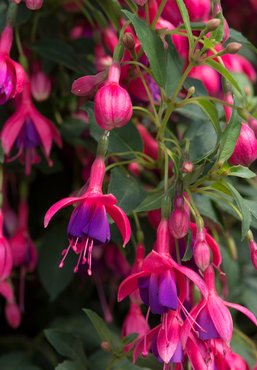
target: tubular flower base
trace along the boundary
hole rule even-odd
[[[113,219],[119,229],[123,239],[124,246],[128,243],[131,234],[130,223],[125,213],[118,207],[116,198],[112,194],[102,195],[102,185],[105,172],[105,167],[103,157],[97,157],[92,166],[89,185],[87,190],[77,197],[71,197],[65,198],[54,204],[46,213],[44,224],[46,228],[53,215],[61,209],[75,203],[77,205],[71,216],[68,227],[68,238],[70,243],[68,248],[63,251],[63,257],[59,266],[62,269],[66,257],[71,248],[79,256],[77,264],[74,269],[74,273],[78,271],[80,263],[88,265],[88,275],[92,274],[91,266],[92,264],[92,251],[94,245],[106,245],[110,240],[110,230],[107,218],[107,214]]]

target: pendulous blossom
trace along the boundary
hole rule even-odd
[[[87,191],[83,190],[81,195],[76,197],[71,197],[65,198],[54,204],[46,213],[44,223],[46,228],[51,219],[59,210],[72,204],[77,204],[71,216],[67,229],[69,244],[68,248],[63,251],[63,257],[59,265],[60,269],[64,266],[64,261],[71,248],[79,257],[74,272],[78,271],[80,263],[88,265],[88,274],[91,275],[92,255],[93,246],[98,245],[106,245],[110,240],[110,229],[107,217],[107,213],[112,218],[117,225],[123,238],[123,242],[124,246],[129,242],[131,232],[129,220],[126,215],[117,205],[117,199],[111,194],[102,194],[102,185],[105,173],[105,168],[104,159],[100,156],[95,159],[91,169],[89,184]]]

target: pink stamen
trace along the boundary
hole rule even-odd
[[[150,313],[150,308],[149,306],[147,311],[145,325],[144,340],[144,346],[142,354],[143,357],[146,357],[148,354],[147,346],[146,344],[147,338],[148,322],[149,317]]]
[[[89,238],[87,238],[85,243],[83,255],[82,264],[85,264],[87,262],[86,253],[87,255],[87,250],[88,246]]]
[[[81,251],[79,255],[79,257],[76,265],[74,269],[74,273],[76,273],[78,271],[81,260],[83,254],[82,251]]]
[[[193,324],[194,324],[201,330],[205,333],[206,333],[206,330],[205,330],[197,323],[195,319],[193,319],[193,318],[189,312],[182,303],[178,297],[178,300],[181,306],[182,310],[187,318],[190,319],[189,322],[190,325],[192,329],[195,333],[199,334],[198,331],[197,331],[194,329]],[[192,319],[192,323],[191,321]]]
[[[68,253],[72,246],[72,242],[71,241],[68,247],[69,248],[64,249],[61,253],[63,257],[59,265],[59,268],[63,268],[65,259],[66,259]]]
[[[91,276],[92,274],[91,265],[92,267],[92,258],[93,242],[93,238],[90,242],[90,243],[88,251],[88,275]]]

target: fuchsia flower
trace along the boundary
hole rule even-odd
[[[246,123],[242,123],[240,134],[238,138],[237,142],[232,155],[229,159],[229,163],[232,165],[241,165],[246,166],[248,167],[251,163],[257,159],[257,140],[255,136],[254,132]]]
[[[217,294],[215,286],[215,275],[213,267],[211,265],[204,271],[204,278],[208,291],[207,296],[204,292],[202,300],[192,309],[190,315],[186,319],[182,329],[181,337],[183,348],[186,344],[192,328],[192,320],[196,320],[198,326],[193,330],[198,331],[198,335],[201,340],[221,339],[229,346],[232,337],[233,323],[231,315],[227,307],[233,308],[243,313],[257,326],[257,319],[248,309],[240,305],[222,300]]]
[[[213,69],[207,65],[201,65],[192,68],[189,74],[189,76],[193,78],[198,79],[202,82],[208,93],[212,96],[217,96],[219,92],[220,88],[220,78],[218,73]]]
[[[137,127],[138,130],[140,135],[143,142],[144,149],[144,153],[153,159],[156,160],[158,159],[158,144],[157,142],[148,131],[144,125],[139,123],[136,127]]]
[[[40,162],[40,157],[37,155],[36,150],[40,146],[47,160],[49,165],[51,165],[50,154],[53,142],[54,140],[60,148],[62,144],[60,135],[54,124],[48,119],[39,113],[33,104],[31,99],[30,88],[30,83],[27,81],[19,101],[17,103],[17,107],[16,111],[5,123],[1,133],[2,144],[5,155],[7,156],[9,161],[19,158],[25,165],[25,170],[26,174],[30,174],[31,166],[36,163]],[[14,157],[10,158],[11,152],[16,149],[18,151]]]
[[[43,0],[25,0],[26,5],[28,9],[33,10],[37,10],[41,8],[43,4]]]
[[[78,96],[83,96],[88,99],[94,96],[100,85],[105,81],[106,77],[106,73],[107,72],[104,71],[100,72],[95,75],[90,75],[84,76],[75,80],[72,85],[72,93]]]
[[[134,291],[139,288],[141,299],[151,309],[152,313],[159,314],[167,313],[170,309],[177,310],[180,301],[182,301],[185,293],[185,284],[184,277],[187,277],[192,280],[204,295],[207,294],[207,289],[202,279],[193,271],[176,263],[170,255],[169,252],[170,241],[168,227],[168,221],[164,219],[160,223],[157,232],[157,238],[154,249],[144,260],[140,272],[133,274],[126,278],[120,285],[118,293],[118,301],[122,300]],[[178,297],[177,282],[179,287],[180,298]]]
[[[170,216],[169,221],[169,229],[171,234],[174,238],[179,239],[183,238],[188,232],[190,224],[190,211],[188,206],[184,200],[183,196],[181,195],[176,195],[174,198],[173,205],[174,209]]]
[[[0,40],[0,105],[4,104],[11,98],[13,98],[22,91],[24,86],[25,80],[25,74],[24,70],[21,65],[17,63],[10,58],[10,50],[12,45],[13,37],[13,31],[10,26],[6,26],[3,31]]]
[[[50,79],[41,69],[37,68],[38,69],[34,70],[32,74],[30,79],[31,87],[31,92],[33,97],[36,101],[40,102],[44,101],[48,99],[51,93],[51,81]]]
[[[120,77],[120,67],[117,63],[113,63],[109,70],[108,77],[107,81],[105,85],[99,89],[95,97],[95,103],[94,108],[96,120],[100,127],[105,130],[110,130],[116,127],[121,127],[127,124],[131,118],[133,112],[132,107],[132,103],[130,97],[128,93],[125,89],[121,87],[119,83]]]
[[[0,281],[2,281],[9,277],[10,274],[12,270],[13,264],[13,260],[11,251],[10,246],[7,240],[3,234],[3,221],[4,223],[2,210],[0,208]]]
[[[198,230],[196,236],[195,243],[193,247],[193,250],[194,260],[196,264],[201,271],[205,271],[208,267],[210,264],[211,255],[209,246],[206,239],[206,234],[204,230]]]
[[[14,329],[15,329],[20,325],[21,319],[21,312],[15,300],[14,291],[13,293],[13,288],[9,281],[5,280],[5,281],[0,282],[0,294],[4,297],[6,301],[5,312],[6,319],[9,325]]]
[[[67,232],[70,244],[68,248],[63,251],[63,257],[59,266],[60,268],[64,266],[64,261],[71,248],[79,257],[74,272],[77,272],[81,262],[88,265],[88,274],[91,275],[92,253],[93,245],[104,245],[110,241],[110,229],[107,217],[107,213],[114,220],[122,235],[124,246],[129,242],[131,232],[129,220],[124,212],[116,205],[117,199],[111,194],[102,194],[102,185],[105,172],[105,166],[103,157],[97,157],[92,165],[88,189],[82,191],[82,195],[75,197],[71,197],[65,198],[54,204],[46,213],[44,223],[46,228],[51,219],[59,210],[72,204],[78,203],[72,214],[69,223]]]
[[[251,239],[249,243],[250,251],[250,255],[252,263],[255,269],[257,270],[257,246],[256,242],[252,239],[252,241]]]

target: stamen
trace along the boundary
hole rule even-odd
[[[93,242],[93,238],[90,242],[89,248],[88,251],[88,275],[91,276],[92,274],[91,265],[92,267],[92,258]]]
[[[182,310],[187,318],[190,319],[189,321],[189,323],[191,327],[195,333],[199,333],[194,329],[193,325],[194,323],[197,327],[205,333],[207,333],[206,330],[203,329],[196,321],[191,315],[189,312],[182,303],[178,297],[178,300],[181,306]],[[191,319],[193,323],[193,324],[190,322]]]
[[[145,325],[144,340],[144,345],[142,353],[142,356],[145,357],[149,354],[148,353],[146,342],[147,333],[148,325],[148,321],[150,312],[150,308],[149,306],[147,311]]]
[[[72,245],[72,241],[71,241],[68,247],[69,248],[63,249],[61,253],[63,257],[59,265],[59,268],[63,268],[64,264],[64,262],[70,249]]]
[[[88,246],[89,238],[87,238],[85,243],[83,255],[82,264],[85,264],[87,261],[86,255]]]
[[[78,271],[81,260],[83,254],[82,251],[81,251],[79,255],[79,257],[76,265],[74,269],[74,273],[78,273],[76,272]]]

